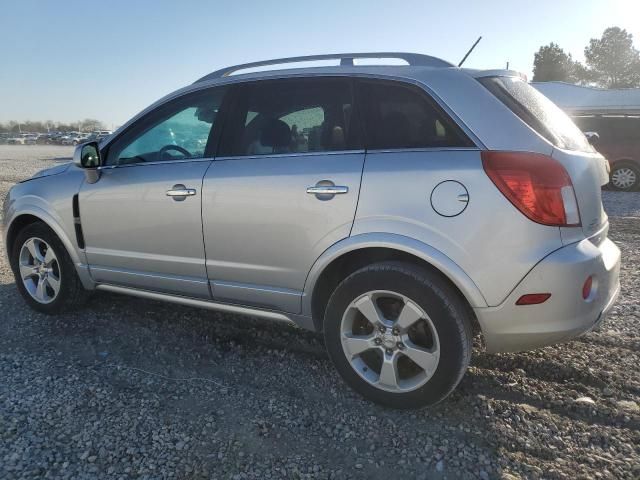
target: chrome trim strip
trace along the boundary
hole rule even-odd
[[[293,320],[285,314],[268,310],[257,309],[228,304],[185,297],[174,295],[123,287],[107,284],[98,284],[95,289],[99,290],[133,296],[151,300],[164,301],[192,307],[214,310],[226,313],[259,317],[271,320],[295,324]]]
[[[358,150],[351,150],[329,151],[305,152],[283,153],[273,154],[251,155],[220,156],[215,158],[214,161],[223,161],[245,159],[275,158],[292,157],[322,156],[327,155],[365,154],[365,149],[360,149]]]
[[[221,287],[225,287],[241,289],[286,295],[289,295],[297,297],[301,296],[303,292],[298,290],[283,288],[268,287],[263,285],[235,282],[212,280],[211,283],[215,291],[215,286]]]
[[[478,152],[482,150],[477,147],[422,147],[418,148],[379,149],[363,150],[365,149],[357,150],[327,151],[315,152],[286,153],[278,154],[252,155],[222,156],[214,158],[214,161],[222,161],[267,158],[298,157],[304,156],[325,155],[365,154],[382,153],[424,152],[451,151],[467,151]]]
[[[96,169],[101,170],[106,170],[118,168],[134,167],[139,166],[146,166],[161,165],[181,163],[202,162],[208,161],[209,163],[215,159],[212,157],[208,157],[206,158],[189,159],[169,160],[165,161],[143,162],[119,165],[109,165],[101,166]]]
[[[102,272],[136,276],[138,277],[172,281],[177,281],[194,284],[208,285],[208,279],[205,278],[189,277],[175,275],[152,273],[134,270],[110,268],[101,266],[91,265],[90,268],[91,272],[99,273]]]
[[[454,151],[463,151],[480,152],[481,150],[476,147],[421,147],[419,148],[409,148],[387,149],[375,149],[367,150],[366,154],[387,153],[394,153],[425,152],[434,152],[443,151],[447,152]]]

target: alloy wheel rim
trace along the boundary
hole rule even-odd
[[[614,186],[621,189],[626,189],[631,188],[635,184],[637,180],[637,176],[634,170],[630,168],[626,167],[622,167],[617,169],[613,173],[611,179]]]
[[[396,292],[377,290],[365,293],[349,304],[342,318],[340,334],[343,351],[351,366],[357,374],[369,384],[384,391],[399,393],[409,392],[421,387],[431,379],[437,368],[440,357],[440,344],[437,332],[430,318],[418,304],[407,297]]]
[[[60,289],[60,267],[56,254],[49,244],[43,240],[35,237],[26,240],[21,249],[19,259],[19,271],[24,287],[33,299],[42,304],[47,304],[53,302],[58,296]]]

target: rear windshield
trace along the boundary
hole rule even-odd
[[[580,130],[564,112],[540,92],[518,77],[486,77],[479,80],[485,87],[534,130],[557,147],[568,150],[592,152],[593,149],[584,135]]]

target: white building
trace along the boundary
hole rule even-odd
[[[596,114],[607,115],[640,115],[640,89],[605,89],[575,85],[563,82],[531,82],[533,86],[568,113],[572,115],[592,115]]]

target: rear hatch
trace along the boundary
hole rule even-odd
[[[477,79],[523,121],[554,146],[551,156],[563,166],[571,178],[579,210],[583,233],[588,237],[600,230],[607,220],[602,204],[601,195],[601,187],[609,181],[607,161],[595,151],[581,131],[565,113],[545,96],[519,77],[509,76],[490,76]]]

